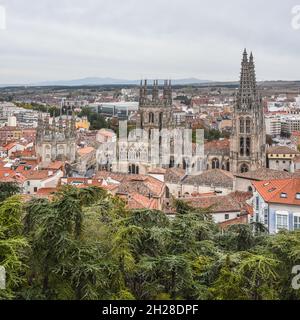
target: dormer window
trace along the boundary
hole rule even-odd
[[[280,197],[284,199],[286,199],[288,197],[287,193],[281,193]]]
[[[296,193],[296,200],[300,200],[300,193]]]

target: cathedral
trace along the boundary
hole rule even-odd
[[[185,119],[179,123],[175,121],[173,111],[172,88],[170,80],[165,80],[161,95],[158,80],[154,80],[150,96],[147,80],[141,81],[139,101],[139,110],[137,115],[136,128],[137,135],[127,137],[123,140],[119,140],[117,161],[112,166],[112,170],[116,172],[122,172],[132,174],[145,174],[152,169],[159,167],[172,167],[175,165],[174,148],[174,142],[177,137],[170,137],[170,149],[168,153],[170,156],[168,161],[163,161],[164,165],[161,165],[164,154],[162,146],[163,142],[162,135],[166,135],[168,130],[175,129],[184,129],[186,125]],[[155,130],[160,133],[157,138],[157,142],[155,147],[157,152],[151,153],[151,149],[153,152],[153,145]],[[156,162],[153,162],[153,154],[156,154],[158,158]]]
[[[36,142],[36,151],[39,158],[42,164],[47,164],[53,161],[59,160],[62,161],[67,161],[71,163],[75,162],[76,156],[76,121],[74,113],[72,117],[68,116],[65,124],[61,116],[57,124],[55,117],[53,117],[52,122],[51,124],[49,115],[47,115],[44,120],[41,114],[39,115]]]
[[[112,171],[133,174],[145,174],[156,167],[166,168],[179,167],[186,170],[189,175],[198,174],[205,170],[218,169],[229,171],[233,174],[238,174],[256,170],[262,167],[266,167],[266,139],[263,104],[257,89],[254,60],[252,52],[249,57],[245,48],[242,59],[240,82],[234,106],[232,132],[230,140],[221,140],[205,143],[203,152],[198,152],[193,144],[191,155],[187,157],[185,151],[181,150],[183,156],[177,156],[176,147],[181,148],[183,129],[188,128],[185,120],[179,123],[174,120],[174,109],[173,105],[171,81],[165,81],[161,95],[158,81],[154,81],[150,96],[147,81],[142,81],[140,86],[139,107],[136,121],[137,133],[140,128],[141,136],[130,138],[119,139],[117,155],[117,159],[112,165]],[[162,145],[168,130],[176,129],[170,137],[169,143],[170,149],[166,152]],[[151,155],[153,148],[152,141],[156,141],[156,153],[160,161],[153,163]],[[155,131],[160,133],[158,139],[152,139]],[[166,153],[170,157],[166,161],[162,161]]]

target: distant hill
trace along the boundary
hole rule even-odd
[[[106,78],[92,77],[80,79],[75,80],[57,81],[48,81],[37,83],[31,84],[29,85],[36,86],[89,86],[93,85],[97,86],[106,85],[138,85],[140,82],[140,80],[130,80],[122,79]],[[207,80],[201,80],[194,78],[188,78],[186,79],[178,79],[172,80],[172,85],[184,85],[201,84],[211,82]],[[151,84],[153,80],[149,79],[149,83]],[[163,84],[163,80],[161,80],[161,84]]]

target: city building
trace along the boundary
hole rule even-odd
[[[253,182],[254,192],[253,202],[254,214],[254,221],[262,224],[266,227],[270,234],[275,234],[282,230],[290,230],[288,231],[300,230],[300,178],[290,178],[292,179],[274,180],[270,180]]]
[[[281,134],[282,128],[281,119],[281,115],[266,115],[265,117],[266,133],[267,135],[271,135],[273,137],[280,136]]]
[[[267,164],[268,168],[275,170],[281,171],[285,171],[290,172],[294,170],[292,168],[293,160],[296,156],[300,155],[300,153],[296,150],[286,146],[277,146],[273,147],[270,147],[267,151]]]

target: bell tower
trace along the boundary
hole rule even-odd
[[[231,170],[234,174],[252,171],[266,166],[266,138],[264,116],[262,100],[257,90],[254,59],[251,52],[249,59],[246,49],[245,49],[243,54],[240,81],[240,86],[236,98],[234,109],[233,122],[233,126],[230,149],[231,165]]]

